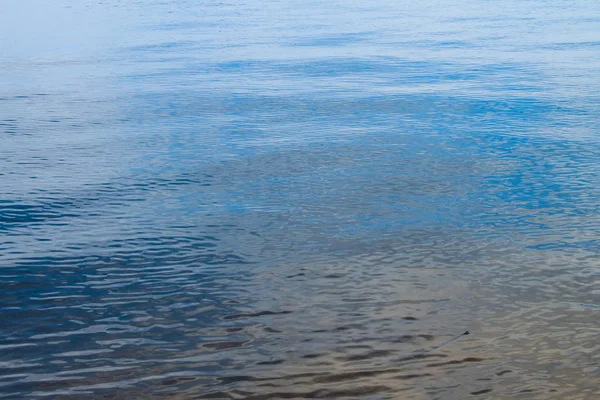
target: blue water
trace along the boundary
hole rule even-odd
[[[101,398],[237,399],[348,398],[373,399],[600,399],[600,341],[598,337],[600,286],[600,3],[589,0],[433,1],[429,2],[237,1],[4,0],[0,14],[0,398],[84,399]]]

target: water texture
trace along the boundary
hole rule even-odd
[[[3,0],[0,9],[0,398],[55,399],[412,399],[421,400],[508,399],[600,399],[600,2],[590,0],[324,1]]]

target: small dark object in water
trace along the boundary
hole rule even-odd
[[[469,331],[465,331],[464,333],[456,336],[444,342],[437,346],[436,346],[429,350],[429,351],[433,351],[438,349],[450,343],[459,339],[463,336],[467,335],[471,335]]]

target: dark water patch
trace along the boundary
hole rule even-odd
[[[248,343],[247,341],[243,341],[233,342],[229,341],[231,342],[224,342],[204,343],[202,346],[209,349],[218,350],[224,350],[238,348],[243,346],[247,344]]]
[[[56,223],[61,221],[84,216],[93,216],[108,212],[109,208],[116,206],[121,207],[130,203],[140,203],[147,202],[146,193],[156,191],[193,185],[198,188],[209,187],[212,176],[205,174],[196,177],[190,173],[184,173],[177,176],[172,176],[161,178],[138,177],[136,180],[128,182],[112,182],[99,185],[89,185],[74,197],[72,193],[68,193],[41,191],[37,194],[36,202],[13,200],[3,200],[0,204],[0,229],[12,229],[33,224],[49,223]]]
[[[38,223],[61,218],[77,217],[79,215],[71,210],[72,204],[60,201],[56,202],[36,205],[28,204],[19,204],[15,202],[10,202],[6,201],[0,204],[0,229],[4,230],[26,224]]]
[[[323,354],[307,354],[302,356],[304,358],[310,359],[315,358],[317,358],[323,356]]]
[[[492,389],[483,389],[481,390],[472,392],[469,394],[476,396],[492,392]]]
[[[276,365],[281,364],[285,362],[285,360],[275,360],[271,361],[265,361],[257,362],[257,365]]]
[[[224,383],[228,384],[238,382],[266,381],[276,380],[293,379],[298,379],[313,378],[322,374],[316,373],[303,373],[299,374],[291,374],[283,376],[277,377],[259,377],[243,375],[222,377],[218,379]]]
[[[373,395],[383,391],[384,392],[389,389],[384,386],[364,386],[346,390],[337,390],[321,389],[305,392],[274,392],[267,394],[250,394],[242,398],[248,400],[285,399],[304,398],[309,399],[351,397]],[[202,395],[197,398],[235,398],[224,392],[219,392]]]
[[[385,369],[381,370],[365,370],[345,373],[343,374],[333,374],[313,379],[315,383],[326,383],[330,382],[332,383],[344,381],[350,381],[370,377],[386,374],[393,374],[399,372],[397,369]],[[410,377],[405,379],[411,379]]]
[[[223,317],[223,319],[228,320],[244,318],[251,318],[258,317],[266,315],[283,315],[292,313],[292,311],[277,311],[279,312],[266,310],[267,311],[263,311],[254,313],[242,313],[230,315]]]
[[[481,362],[486,360],[475,357],[468,357],[461,360],[451,360],[446,362],[440,363],[436,363],[428,364],[427,367],[436,367],[450,365],[457,365],[466,363]]]
[[[420,354],[415,354],[408,356],[402,357],[397,360],[400,362],[419,360],[422,360],[432,358],[445,358],[449,357],[448,355],[444,354],[434,354],[418,353]]]

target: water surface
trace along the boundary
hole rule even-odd
[[[379,0],[362,4],[339,1],[125,1],[6,0],[0,14],[0,386],[0,397],[57,399],[120,398],[218,399],[345,398],[378,399],[599,399],[600,265],[600,128],[600,5],[594,1],[460,1],[404,2]]]

